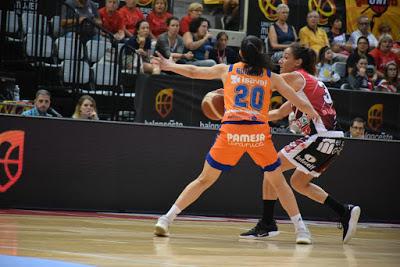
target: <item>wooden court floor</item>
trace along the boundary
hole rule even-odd
[[[216,218],[201,218],[184,216],[175,222],[171,229],[171,236],[167,238],[153,237],[153,226],[157,216],[143,215],[125,215],[98,213],[80,213],[0,210],[0,254],[7,255],[26,256],[100,266],[281,266],[395,266],[400,266],[400,226],[392,225],[376,225],[360,224],[355,237],[347,246],[341,243],[341,230],[335,224],[307,222],[313,237],[313,245],[296,245],[292,225],[284,221],[277,221],[281,234],[267,241],[242,241],[238,239],[238,234],[254,225],[255,220],[247,220]]]

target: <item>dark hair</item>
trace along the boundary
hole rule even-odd
[[[368,44],[369,47],[369,42],[368,38],[364,36],[360,36],[357,40],[357,46],[361,39],[362,41],[362,39],[365,40]]]
[[[315,51],[310,48],[308,48],[298,43],[295,43],[289,46],[292,53],[295,59],[302,59],[302,61],[301,68],[302,68],[308,73],[312,75],[315,75],[316,71],[316,56],[317,58]]]
[[[327,51],[331,49],[329,46],[324,46],[324,47],[320,49],[318,59],[321,65],[321,67],[324,65],[325,57],[326,50]]]
[[[328,21],[328,25],[332,27],[335,21],[337,21],[337,20],[342,22],[343,24],[343,20],[341,16],[336,14],[334,15],[329,17]]]
[[[175,20],[179,22],[180,21],[179,18],[178,18],[174,16],[167,18],[166,22],[167,26],[169,26],[172,20]]]
[[[227,33],[222,31],[223,32],[219,32],[216,37],[217,42],[222,36],[226,36],[228,40],[229,38],[229,37]]]
[[[206,21],[208,25],[208,27],[210,27],[210,23],[207,19],[203,17],[198,17],[200,18],[193,19],[190,23],[189,27],[189,31],[192,33],[196,33],[198,30],[198,29],[203,22]]]
[[[146,20],[140,20],[136,23],[135,27],[136,29],[136,33],[138,31],[142,23],[147,22]]]
[[[357,68],[358,63],[361,59],[366,60],[368,63],[368,59],[367,56],[363,55],[361,55],[355,63],[355,67],[352,69],[351,73],[353,76],[357,76],[356,75],[358,71],[358,66]]]
[[[360,117],[356,117],[352,120],[351,125],[352,127],[354,123],[355,122],[359,122],[364,124],[365,127],[365,120]]]
[[[262,52],[264,48],[264,44],[261,39],[253,35],[249,35],[242,40],[240,51],[241,51],[242,60],[245,64],[245,71],[250,75],[261,75],[263,71],[263,68],[271,69],[272,65],[271,61],[268,55]]]
[[[391,62],[387,63],[384,69],[384,78],[390,83],[397,82],[395,81],[399,80],[398,76],[399,72],[399,68],[395,62]],[[396,68],[396,76],[392,79],[394,80],[390,80],[389,76],[388,78],[388,70],[390,66],[395,66]]]
[[[50,92],[44,89],[41,89],[37,91],[35,97],[36,98],[40,95],[45,95],[50,97],[51,99],[51,95]]]

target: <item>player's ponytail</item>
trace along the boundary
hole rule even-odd
[[[272,65],[269,57],[263,51],[263,41],[259,38],[255,36],[249,35],[243,39],[241,45],[241,49],[242,61],[246,64],[245,68],[247,73],[251,75],[261,75],[264,67],[270,69]]]
[[[315,75],[316,71],[316,59],[317,57],[315,51],[311,49],[301,45],[297,43],[295,43],[290,46],[291,51],[295,59],[302,59],[302,63],[301,68],[305,70],[307,72],[312,75]]]

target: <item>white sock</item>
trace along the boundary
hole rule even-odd
[[[300,229],[307,229],[305,225],[303,220],[302,219],[301,215],[300,213],[296,215],[291,217],[290,218],[295,227],[296,232]]]
[[[174,204],[170,209],[165,216],[167,217],[170,222],[172,222],[177,216],[181,211],[178,207]]]

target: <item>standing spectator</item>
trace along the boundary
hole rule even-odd
[[[357,117],[352,120],[349,130],[350,131],[345,134],[346,137],[357,138],[364,138],[365,136],[365,122],[362,118],[358,117]]]
[[[340,87],[336,84],[340,79],[340,75],[334,72],[332,65],[333,65],[333,53],[330,47],[326,46],[320,50],[318,60],[319,58],[319,62],[317,65],[317,76],[318,80],[324,82],[326,86],[331,87]]]
[[[377,69],[378,77],[383,79],[384,75],[384,71],[387,64],[391,62],[395,62],[398,65],[400,65],[400,60],[398,56],[394,53],[391,50],[393,46],[393,40],[392,36],[388,34],[385,34],[381,36],[379,40],[378,47],[374,49],[369,53],[374,59]]]
[[[368,64],[373,66],[375,65],[375,61],[373,57],[372,56],[368,54],[369,50],[369,42],[367,37],[361,36],[357,41],[357,46],[355,50],[348,58],[346,62],[347,75],[348,74],[349,75],[356,66],[356,65],[358,61],[361,56],[365,56],[367,58]]]
[[[137,3],[137,0],[125,0],[126,4],[126,5],[119,10],[119,11],[122,16],[124,20],[125,32],[125,36],[128,37],[132,37],[135,33],[136,25],[139,21],[144,20],[144,18],[143,14],[140,10],[140,9],[136,7]]]
[[[377,87],[377,90],[380,91],[392,93],[400,93],[400,78],[398,77],[399,73],[399,68],[395,63],[391,62],[386,65],[384,73],[384,79],[380,81]]]
[[[74,114],[73,114],[72,118],[77,119],[95,120],[99,120],[97,113],[97,109],[95,100],[90,96],[88,95],[85,95],[81,96],[76,105]]]
[[[287,20],[289,15],[289,7],[285,4],[279,4],[276,11],[278,16],[278,20],[269,27],[269,31],[268,35],[269,43],[274,53],[271,58],[274,63],[278,63],[283,54],[283,50],[288,47],[298,39],[295,28],[291,25],[287,24]]]
[[[329,46],[329,41],[326,32],[322,29],[318,27],[319,19],[319,15],[317,11],[310,11],[307,16],[307,25],[300,29],[299,33],[300,43],[312,49],[316,52],[316,55],[318,55],[321,48],[325,46]]]
[[[208,20],[204,18],[200,17],[201,18],[194,19],[190,24],[190,31],[185,33],[183,37],[184,43],[186,49],[192,51],[194,56],[193,61],[189,61],[186,63],[198,66],[212,66],[216,64],[215,60],[209,59],[209,52],[212,48],[211,37],[212,39],[212,34],[208,30],[210,24]]]
[[[239,0],[224,0],[223,3],[223,11],[224,15],[222,19],[223,25],[223,29],[225,30],[229,30],[238,31],[240,26],[240,11]]]
[[[344,31],[343,30],[343,25],[342,18],[338,16],[334,15],[336,16],[331,16],[329,19],[329,24],[331,25],[331,29],[330,30],[327,34],[330,44],[331,48],[334,53],[336,53],[339,58],[340,59],[347,58],[353,50],[350,42],[347,41],[348,37]]]
[[[50,107],[51,101],[51,97],[50,92],[47,91],[42,89],[37,91],[34,102],[34,108],[31,109],[23,112],[21,115],[23,116],[46,117],[62,117],[60,114]]]
[[[167,13],[168,8],[168,4],[167,0],[155,0],[154,2],[153,0],[152,10],[148,15],[146,19],[148,21],[153,39],[157,39],[158,36],[162,33],[163,33],[167,31],[167,25],[166,20],[172,16],[173,15],[168,12]]]
[[[238,58],[238,54],[231,48],[227,46],[228,44],[228,35],[224,32],[219,32],[217,35],[216,39],[217,39],[215,48],[210,51],[209,58],[214,60],[217,64],[232,64],[236,63],[239,59]]]
[[[370,80],[368,76],[367,69],[368,62],[366,57],[365,56],[361,56],[358,61],[355,68],[351,72],[348,77],[348,81],[350,86],[353,90],[367,89],[371,91],[373,90],[374,83],[376,80],[376,73],[374,74],[372,79]]]
[[[64,5],[62,7],[61,20],[61,24],[63,32],[67,37],[72,37],[73,33],[79,31],[79,25],[86,19],[94,21],[98,25],[102,25],[101,20],[98,13],[97,8],[94,2],[90,0],[66,0]],[[98,31],[90,24],[83,26],[80,33],[85,39],[90,39],[97,35]],[[76,16],[79,17],[78,21],[75,20]]]
[[[182,17],[181,21],[180,22],[180,35],[184,36],[184,33],[189,32],[189,28],[190,24],[193,19],[198,18],[202,15],[203,9],[203,8],[202,4],[194,2],[195,3],[191,3],[188,8],[188,12],[186,16]]]
[[[124,21],[122,16],[117,10],[119,6],[119,0],[106,0],[105,7],[99,9],[100,19],[101,17],[103,27],[107,30],[112,33],[117,40],[121,40],[124,39],[125,35],[125,30]]]
[[[366,15],[362,15],[357,19],[358,25],[358,29],[352,33],[349,40],[354,48],[356,47],[358,38],[362,36],[368,37],[370,49],[371,48],[372,49],[378,46],[378,42],[376,38],[370,31],[370,23],[369,19]]]
[[[167,19],[167,24],[168,28],[167,32],[163,33],[158,37],[156,45],[155,50],[162,54],[166,58],[172,58],[175,62],[180,63],[184,63],[188,60],[190,60],[194,57],[192,52],[183,53],[185,49],[183,39],[179,34],[179,19],[176,17],[172,17]]]

